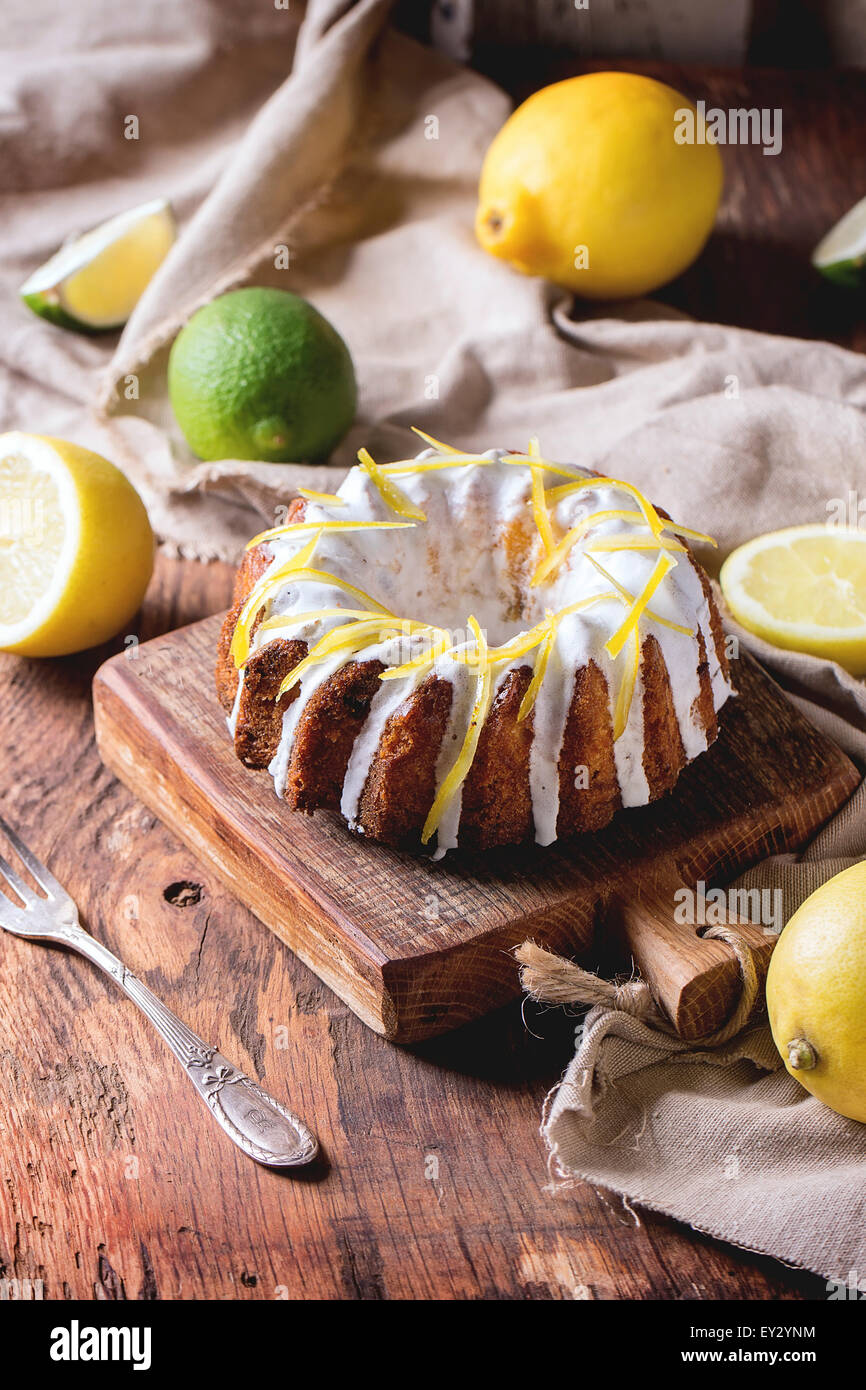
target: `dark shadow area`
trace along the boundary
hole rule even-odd
[[[847,342],[851,347],[866,349],[866,295],[834,285],[815,270],[810,261],[812,247],[796,246],[779,238],[721,231],[714,233],[698,261],[674,281],[654,293],[654,299],[699,319],[785,336]]]
[[[444,1070],[503,1085],[519,1086],[531,1081],[553,1086],[573,1055],[576,1029],[586,1011],[544,1007],[529,1000],[517,1001],[460,1028],[406,1048],[414,1056]]]

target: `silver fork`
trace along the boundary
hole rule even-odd
[[[0,885],[10,889],[23,904],[20,908],[0,892],[0,926],[19,937],[64,945],[81,954],[107,973],[149,1018],[179,1061],[217,1122],[243,1152],[264,1165],[283,1168],[308,1164],[318,1152],[317,1138],[303,1122],[179,1020],[112,952],[81,928],[76,903],[1,817],[0,829],[45,895],[37,894],[0,854]]]

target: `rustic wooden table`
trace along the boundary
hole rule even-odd
[[[556,1011],[510,1008],[456,1034],[410,1049],[388,1045],[370,1031],[197,863],[195,857],[101,767],[94,745],[89,683],[99,662],[122,645],[51,663],[0,657],[2,810],[78,899],[88,926],[195,1028],[311,1120],[324,1145],[324,1159],[303,1176],[279,1176],[244,1159],[213,1124],[150,1027],[116,989],[81,960],[3,936],[0,978],[0,1277],[42,1279],[47,1298],[538,1298],[786,1299],[823,1296],[823,1282],[705,1238],[649,1212],[631,1215],[614,1196],[582,1185],[551,1194],[538,1127],[543,1096],[571,1055],[573,1020]],[[721,74],[652,69],[717,105],[782,106],[784,152],[772,159],[751,148],[727,150],[728,184],[718,231],[699,264],[661,297],[700,316],[863,346],[862,304],[819,283],[808,269],[807,252],[827,226],[866,190],[866,80],[854,76]],[[225,607],[230,592],[230,569],[160,559],[136,632],[141,640]],[[520,79],[532,86],[531,62]]]

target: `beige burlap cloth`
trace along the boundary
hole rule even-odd
[[[865,359],[828,345],[779,339],[688,320],[651,302],[626,306],[614,316],[575,311],[559,291],[513,273],[478,250],[472,229],[475,187],[483,150],[509,110],[506,98],[489,83],[387,28],[389,0],[250,6],[242,0],[187,6],[90,0],[52,9],[48,25],[33,0],[11,0],[4,10],[3,103],[0,113],[0,285],[5,329],[0,341],[0,425],[70,436],[114,456],[143,492],[163,543],[188,556],[230,558],[301,482],[332,486],[363,443],[385,458],[405,455],[411,422],[466,447],[521,446],[536,432],[546,453],[633,479],[681,519],[718,536],[722,554],[757,531],[824,518],[866,497]],[[692,1053],[643,1023],[611,1011],[594,1011],[544,1125],[559,1175],[585,1177],[730,1240],[831,1275],[866,1266],[866,1129],[833,1116],[777,1070],[765,1029],[711,1054]],[[308,295],[345,335],[356,362],[361,393],[358,420],[326,469],[241,463],[200,464],[190,457],[165,405],[164,360],[174,334],[197,305],[236,283],[271,283]],[[18,306],[16,286],[67,234],[158,194],[172,198],[183,233],[117,343],[64,335]],[[748,641],[817,721],[866,767],[866,689],[828,663],[774,653]],[[791,907],[830,873],[866,853],[863,789],[799,861],[775,860],[754,870],[755,881],[781,886]]]

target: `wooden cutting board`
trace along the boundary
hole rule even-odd
[[[722,733],[714,746],[683,773],[673,793],[653,806],[622,812],[605,831],[545,848],[529,846],[477,853],[451,853],[438,862],[384,848],[351,835],[336,814],[293,814],[276,797],[268,774],[247,769],[236,759],[214,691],[212,666],[221,617],[215,616],[114,657],[97,672],[93,689],[98,748],[105,763],[222,878],[236,894],[371,1027],[394,1041],[411,1042],[448,1030],[501,1005],[519,993],[517,969],[510,950],[526,938],[580,960],[590,953],[599,923],[610,940],[621,940],[621,960],[627,969],[633,956],[684,1037],[698,1038],[723,1023],[738,991],[738,966],[730,948],[674,921],[675,891],[703,880],[724,882],[765,855],[800,848],[851,794],[859,775],[844,755],[801,717],[764,673],[747,657],[733,664],[739,693],[722,711]],[[766,965],[775,938],[756,925],[744,929]]]

